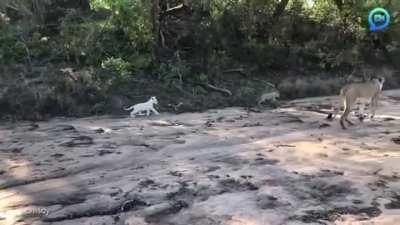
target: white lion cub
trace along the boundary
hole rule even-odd
[[[156,97],[152,96],[147,102],[143,103],[136,104],[127,108],[125,108],[123,109],[127,111],[132,110],[132,111],[130,114],[131,117],[136,117],[136,115],[144,115],[142,112],[146,111],[146,116],[149,116],[151,111],[155,114],[159,116],[159,112],[154,108],[154,105],[158,104]]]

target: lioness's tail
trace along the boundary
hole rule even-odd
[[[124,108],[124,110],[129,111],[134,109],[134,106],[130,106],[129,108]]]
[[[327,117],[325,118],[328,120],[332,120],[336,117],[339,112],[341,106],[340,106],[336,108],[334,106],[333,109],[333,113],[329,113]]]
[[[337,108],[333,107],[333,113],[329,113],[327,117],[325,118],[328,120],[333,120],[339,112],[342,106],[343,108],[344,104],[344,100],[345,94],[347,90],[347,86],[343,87],[340,91],[339,100],[339,106]]]

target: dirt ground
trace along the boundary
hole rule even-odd
[[[374,121],[367,120],[361,123],[352,118],[356,125],[344,131],[340,127],[337,119],[331,122],[323,120],[336,97],[303,99],[285,103],[279,109],[257,111],[238,108],[211,110],[203,113],[167,114],[145,118],[132,119],[127,116],[119,117],[57,118],[47,122],[0,123],[0,224],[66,225],[261,225],[337,224],[344,225],[394,225],[400,222],[400,90],[385,92]]]

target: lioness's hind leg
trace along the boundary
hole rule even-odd
[[[347,129],[344,124],[342,119],[340,119],[340,124],[342,128],[343,129]]]
[[[159,115],[159,112],[153,107],[151,107],[151,112],[152,110],[155,115]]]
[[[350,121],[348,120],[348,116],[350,113],[351,107],[351,103],[354,102],[350,99],[346,98],[344,101],[344,111],[340,119],[340,124],[342,128],[342,129],[346,129],[345,124],[344,126],[344,121],[345,121],[351,125],[355,125]]]
[[[345,124],[344,126],[344,121],[348,122],[350,126],[351,125],[353,124],[350,122],[349,121],[347,118],[348,114],[349,115],[350,112],[351,111],[346,108],[343,114],[340,119],[340,124],[342,128],[342,129],[346,129]]]
[[[349,120],[347,117],[345,120],[350,126],[353,126],[355,124]]]

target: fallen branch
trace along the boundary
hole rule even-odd
[[[174,7],[169,8],[164,12],[168,13],[172,11],[182,9],[184,6],[184,4],[180,4]]]
[[[160,28],[159,35],[160,33],[161,44],[162,48],[165,48],[166,47],[164,34],[162,30]]]
[[[184,4],[180,4],[176,6],[171,8],[167,8],[164,12],[162,12],[161,16],[162,18],[169,15],[175,16],[175,17],[180,15],[185,14],[190,12],[190,8]]]
[[[208,88],[213,90],[216,91],[227,94],[227,95],[232,96],[232,92],[229,90],[225,88],[216,87],[216,86],[209,84],[202,84],[207,87],[208,87]]]
[[[274,84],[267,81],[261,79],[253,78],[254,81],[260,82],[265,84],[266,85],[272,87],[270,88],[276,89],[276,86]]]
[[[223,73],[238,73],[242,75],[247,76],[247,74],[246,74],[244,69],[242,68],[236,68],[232,69],[224,70]]]
[[[200,85],[215,91],[220,92],[226,94],[230,96],[232,96],[232,92],[229,90],[225,88],[223,88],[217,87],[211,84],[207,83],[190,82],[188,82],[196,85]]]

